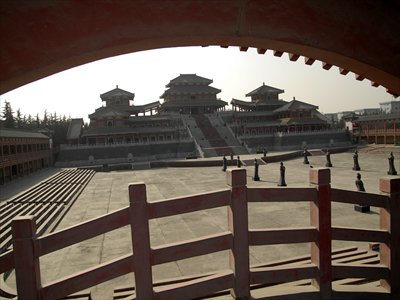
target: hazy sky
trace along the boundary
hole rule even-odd
[[[251,101],[245,94],[264,84],[285,90],[281,96],[282,100],[290,100],[294,97],[298,100],[319,106],[320,112],[324,113],[358,109],[379,107],[379,103],[394,100],[383,87],[373,88],[369,80],[357,81],[351,72],[346,76],[340,75],[336,66],[327,71],[322,69],[321,62],[317,61],[311,66],[305,65],[303,56],[296,62],[290,62],[286,53],[280,58],[274,56],[270,50],[263,55],[257,54],[256,49],[251,48],[246,52],[240,52],[237,47],[222,48],[218,47],[185,47],[183,48],[172,48],[138,52],[102,60],[68,70],[29,84],[0,96],[2,110],[5,100],[10,102],[14,111],[20,108],[22,113],[42,116],[45,109],[50,113],[65,114],[75,118],[85,118],[102,104],[99,95],[117,87],[135,93],[134,104],[139,105],[159,100],[170,80],[182,74],[193,73],[213,80],[212,86],[221,90],[217,97],[229,103],[232,98]]]

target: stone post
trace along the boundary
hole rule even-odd
[[[227,183],[231,188],[231,203],[228,207],[228,229],[232,232],[233,240],[233,245],[230,251],[229,264],[234,273],[234,286],[231,292],[232,296],[236,299],[250,299],[250,280],[249,249],[248,226],[248,207],[246,193],[246,169],[227,169]]]
[[[278,186],[287,186],[286,182],[285,181],[285,169],[286,169],[284,165],[283,166],[283,162],[281,162],[280,165],[280,177],[278,182]]]
[[[391,299],[400,299],[400,220],[400,177],[394,178],[390,177],[380,179],[380,191],[383,193],[388,195],[389,199],[387,207],[380,209],[380,228],[389,232],[389,244],[381,243],[380,248],[380,263],[388,267],[390,271],[389,279],[381,279],[381,285],[385,288],[391,291]]]
[[[16,280],[18,296],[18,299],[30,299],[37,300],[42,299],[40,293],[42,287],[41,284],[41,280],[39,256],[39,250],[36,243],[36,224],[34,216],[18,216],[12,220],[12,226],[13,246],[15,266]]]
[[[312,280],[313,285],[320,290],[321,299],[330,298],[332,291],[332,274],[331,251],[332,238],[331,227],[331,201],[330,170],[325,168],[310,169],[309,177],[310,179],[310,185],[315,187],[317,190],[317,200],[310,202],[310,224],[318,229],[318,240],[311,243],[311,262],[318,266],[319,274],[317,278]]]
[[[257,159],[255,159],[254,162],[254,175],[253,180],[256,181],[260,181],[259,172],[259,165]]]

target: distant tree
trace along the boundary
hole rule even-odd
[[[15,119],[16,121],[16,128],[23,128],[23,120],[22,116],[21,111],[19,108],[17,111],[17,115]]]
[[[32,128],[33,122],[33,121],[32,117],[29,113],[28,116],[26,120],[26,127],[28,128]]]
[[[36,114],[35,126],[36,128],[40,128],[41,120],[40,122],[39,114]]]
[[[4,106],[2,114],[3,121],[2,122],[2,126],[4,126],[6,128],[15,128],[16,124],[11,105],[8,101],[4,101]]]
[[[45,128],[49,126],[49,121],[47,109],[45,109],[42,122],[41,123],[42,126],[40,127]]]

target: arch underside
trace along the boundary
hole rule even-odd
[[[358,80],[369,79],[374,86],[382,86],[395,96],[400,95],[400,40],[397,35],[400,30],[400,5],[395,1],[290,1],[223,0],[195,1],[176,0],[150,1],[96,1],[96,5],[91,1],[12,1],[2,2],[0,6],[1,20],[0,34],[1,44],[0,77],[1,83],[0,94],[36,80],[67,69],[100,59],[117,55],[152,49],[182,46],[238,46],[243,52],[249,47],[255,47],[260,55],[272,50],[275,56],[281,56],[285,51],[293,62],[303,55],[305,64],[312,64],[316,60],[321,61],[323,68],[328,70],[333,66],[338,66],[342,75],[352,71]]]

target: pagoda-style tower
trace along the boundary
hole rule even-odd
[[[116,107],[121,109],[126,110],[127,107],[131,106],[131,101],[133,102],[135,95],[135,94],[124,90],[119,88],[117,84],[116,88],[100,95],[100,97],[102,101],[106,102],[106,107]]]
[[[251,101],[254,103],[259,103],[272,104],[275,102],[279,101],[279,94],[284,93],[284,90],[283,90],[266,85],[263,82],[263,85],[252,91],[246,94],[246,97],[251,97]],[[282,103],[279,104],[282,105]]]
[[[284,101],[279,98],[279,94],[284,93],[284,90],[269,86],[263,83],[263,85],[245,95],[247,97],[251,97],[251,102],[236,99],[232,99],[231,103],[235,111],[239,110],[240,111],[272,111],[288,103]]]
[[[198,76],[195,74],[181,74],[181,75],[171,80],[166,86],[167,90],[159,97],[165,100],[161,107],[162,112],[176,112],[185,114],[212,113],[218,111],[223,110],[227,103],[217,98],[217,94],[222,91],[210,86],[213,81],[209,79]]]

